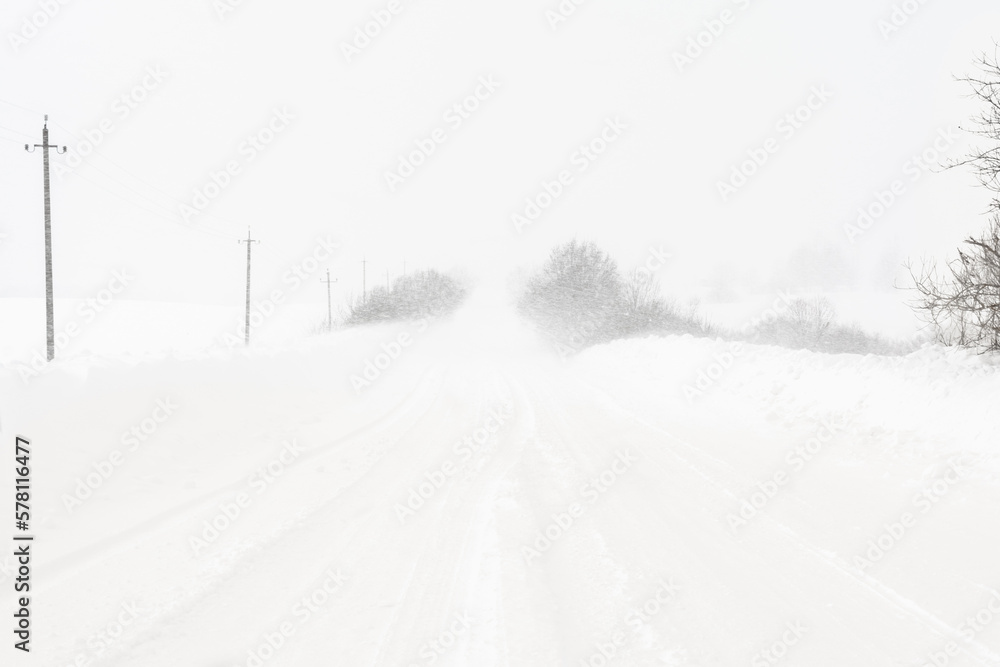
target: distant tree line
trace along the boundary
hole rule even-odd
[[[561,355],[571,354],[590,346],[628,337],[651,335],[678,334],[709,336],[825,352],[896,354],[912,351],[913,344],[894,343],[867,333],[858,326],[837,323],[833,305],[825,298],[791,299],[786,307],[740,330],[729,330],[712,324],[692,309],[681,309],[662,296],[657,281],[647,272],[636,271],[624,277],[612,257],[593,243],[574,240],[555,248],[541,267],[527,279],[517,304],[519,312],[541,333],[553,341]]]
[[[809,299],[795,298],[789,302],[785,311],[757,324],[751,330],[738,332],[734,337],[743,339],[753,343],[778,345],[795,349],[805,349],[828,353],[881,354],[886,355],[908,353],[916,348],[919,341],[895,342],[865,331],[858,324],[844,324],[837,322],[836,310],[831,302],[823,296]]]

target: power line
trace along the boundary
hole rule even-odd
[[[207,225],[189,227],[182,225],[170,214],[170,210],[155,200],[135,190],[125,183],[104,171],[96,166],[91,164],[98,172],[108,177],[111,181],[132,193],[144,202],[156,206],[159,210],[155,210],[141,204],[78,172],[74,172],[74,176],[78,177],[122,200],[142,210],[160,217],[184,228],[218,238],[231,238],[231,234]]]
[[[94,147],[91,154],[101,157],[114,165],[123,172],[151,189],[155,190],[177,204],[183,203],[168,193],[145,181],[129,171]],[[166,210],[170,210],[151,198],[136,191],[120,180],[102,170],[90,161],[80,156],[85,163],[103,173],[111,179],[135,193],[136,195]],[[221,235],[228,236],[236,226],[236,225],[217,216],[203,212],[202,214],[212,218],[230,227],[228,230],[216,229]],[[0,103],[36,115],[43,115],[43,113],[6,100],[0,99]],[[58,123],[52,123],[78,141],[81,138],[72,131]],[[30,136],[9,128],[5,128],[23,136],[30,139]]]
[[[118,185],[138,197],[142,201],[161,210],[154,210],[147,207],[114,191],[98,182],[78,172],[73,174],[140,209],[168,220],[176,224],[180,224],[173,215],[173,211],[156,200],[133,188],[129,184],[90,161],[84,160],[86,164]],[[206,224],[189,228],[218,238],[231,238],[232,229],[224,230]],[[72,137],[79,139],[75,134],[57,122],[53,122],[53,125],[62,129]],[[125,169],[105,156],[100,155],[127,174]],[[1,125],[0,128],[6,129],[23,136],[30,136]],[[133,175],[128,174],[137,180],[154,189],[157,189]],[[0,100],[0,102],[29,111],[28,109]],[[6,137],[0,136],[0,139],[11,141]],[[215,217],[222,222],[227,222]],[[232,223],[226,223],[233,227]]]
[[[171,210],[153,199],[141,193],[136,190],[92,163],[87,163],[92,167],[116,183],[137,196],[154,205],[159,207],[165,211]],[[224,235],[229,236],[224,231],[213,228],[209,228],[216,232],[221,236]],[[175,218],[164,215],[165,218],[170,220],[176,224],[180,224]],[[75,174],[79,176],[81,174]],[[194,226],[192,229],[196,229]],[[207,228],[207,226],[202,227]]]
[[[139,201],[131,199],[106,187],[76,171],[72,173],[144,211],[157,215],[182,227],[217,238],[230,238],[237,225],[212,213],[201,211],[200,215],[221,224],[213,224],[207,220],[203,220],[196,225],[185,225],[176,218],[176,210],[171,207],[173,204],[184,205],[181,200],[140,177],[93,146],[90,155],[86,158],[80,156],[82,162],[122,188],[133,194]],[[148,194],[141,192],[119,177],[107,171],[94,162],[94,157],[104,159],[127,177],[157,193],[170,202],[171,206],[166,205]],[[34,114],[39,112],[5,100],[0,99],[0,103]],[[81,141],[80,137],[71,130],[53,120],[53,125],[61,129],[76,140]],[[0,126],[22,136],[27,136],[14,129]],[[11,141],[1,135],[0,139]]]
[[[32,139],[31,135],[26,134],[15,129],[0,125],[0,129],[4,129],[28,139]]]
[[[92,155],[102,158],[119,169],[125,174],[154,191],[160,194],[175,204],[181,205],[186,204],[171,194],[161,189],[136,175],[108,156],[94,147],[92,151]],[[218,229],[216,230],[228,235],[237,225],[213,214],[202,211],[200,214],[213,219],[226,225],[232,229],[224,230]],[[81,156],[81,160],[113,179],[114,177],[100,169],[91,161]],[[76,135],[64,127],[60,125],[61,128],[75,138],[80,139]],[[150,197],[137,193],[150,201],[154,201]]]
[[[148,203],[173,214],[172,210],[150,196],[136,190],[121,179],[101,168],[91,160],[77,154],[83,162]],[[138,182],[162,195],[172,202],[182,204],[180,200],[139,177],[103,153],[93,146],[91,153],[94,157],[100,157],[112,164],[123,173]],[[209,228],[216,232],[219,238],[228,237],[238,225],[214,215],[202,212],[202,214],[226,225],[225,229],[203,224],[198,228],[193,228],[199,231],[203,228]],[[32,109],[4,100],[0,99],[0,103],[37,115],[43,115]],[[61,129],[68,135],[79,142],[81,138],[73,131],[53,120],[53,125]],[[0,126],[22,136],[27,136],[17,130]],[[75,171],[74,174],[88,180],[90,180]],[[175,218],[168,218],[174,222],[180,224]]]
[[[176,219],[160,211],[149,208],[112,190],[104,185],[81,174],[75,174],[80,178],[84,180],[127,203],[151,214],[162,218],[172,223],[177,224]],[[231,239],[231,235],[222,233],[210,228],[197,228],[193,227],[189,229],[217,238]]]
[[[25,111],[34,115],[46,115],[43,112],[25,107],[21,105],[4,100],[0,98],[0,103]]]

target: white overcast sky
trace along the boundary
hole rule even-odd
[[[24,153],[23,143],[40,141],[42,113],[51,114],[51,142],[74,145],[109,118],[114,128],[84,165],[53,183],[56,296],[85,298],[107,283],[113,269],[126,268],[136,275],[128,297],[183,302],[240,303],[245,255],[236,241],[251,225],[255,239],[255,285],[265,288],[314,248],[316,236],[331,235],[344,247],[331,266],[339,295],[360,289],[361,257],[368,257],[371,283],[409,267],[435,267],[498,276],[542,257],[553,244],[575,237],[596,240],[628,267],[645,261],[650,246],[667,248],[674,257],[660,276],[669,293],[766,291],[775,288],[887,290],[905,258],[945,254],[983,225],[988,193],[976,188],[972,173],[959,169],[910,181],[902,169],[909,156],[931,146],[940,129],[966,125],[976,107],[954,77],[970,73],[974,58],[1000,38],[1000,8],[994,0],[929,1],[897,32],[885,39],[878,24],[893,13],[892,1],[851,0],[835,3],[771,0],[703,3],[650,0],[589,0],[554,31],[545,18],[552,2],[471,3],[454,0],[404,1],[389,25],[349,64],[340,46],[389,2],[320,2],[245,0],[221,19],[212,0],[69,1],[25,44],[11,42],[43,4],[34,0],[4,0],[0,59],[0,296],[40,296],[43,289],[41,155]],[[574,150],[616,116],[629,125],[622,136],[523,234],[516,233],[509,217],[569,162]],[[777,121],[803,103],[817,85],[834,95],[733,198],[723,204],[715,184],[775,131]],[[239,152],[245,137],[265,126],[276,108],[286,108],[295,119],[191,224],[184,224],[178,207]],[[383,173],[439,126],[448,107],[473,92],[482,76],[492,76],[501,87],[393,194]],[[896,179],[907,180],[906,191],[870,231],[850,245],[842,227]],[[725,9],[736,18],[694,63],[679,72],[673,55]],[[116,100],[143,80],[148,67],[168,74],[125,119]],[[318,274],[295,298],[309,302],[326,296]]]

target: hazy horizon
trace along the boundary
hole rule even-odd
[[[53,156],[53,214],[56,296],[84,298],[109,280],[105,267],[125,267],[137,274],[129,298],[197,303],[240,303],[246,254],[236,241],[253,228],[255,285],[271,285],[311,251],[320,235],[337,239],[342,251],[330,264],[338,297],[361,292],[361,260],[367,257],[370,283],[416,268],[459,269],[492,279],[540,261],[555,244],[574,238],[593,240],[613,254],[624,269],[642,264],[650,247],[665,248],[673,258],[658,274],[665,293],[683,299],[706,294],[727,298],[793,287],[806,291],[890,292],[906,258],[949,256],[965,236],[984,228],[987,197],[968,170],[912,171],[911,156],[933,146],[940,134],[965,125],[977,109],[956,77],[970,73],[976,53],[991,50],[1000,8],[982,0],[953,13],[944,5],[926,4],[897,31],[882,35],[894,5],[854,2],[823,10],[786,1],[721,3],[710,7],[653,7],[634,1],[585,4],[553,30],[544,6],[525,2],[475,9],[437,2],[406,4],[359,55],[342,49],[382,5],[321,7],[243,2],[219,15],[224,3],[194,2],[139,8],[119,0],[100,5],[66,4],[24,44],[13,40],[40,5],[17,0],[6,11],[7,48],[0,49],[0,176],[8,185],[0,226],[0,297],[42,296],[41,155],[24,153],[23,144],[41,142],[42,113],[50,114],[50,142],[77,148],[86,137],[102,136],[94,154],[66,174],[67,156]],[[535,222],[518,232],[510,219],[565,168],[573,182]],[[871,229],[852,243],[843,229],[896,180],[905,181],[905,191]],[[779,147],[746,185],[723,201],[718,184],[771,137]],[[446,138],[393,192],[384,174],[439,127]],[[607,150],[579,172],[576,151],[615,119],[625,128]],[[203,213],[182,211],[233,160],[240,168]],[[691,64],[677,59],[700,33],[713,27],[724,9],[734,20]],[[326,300],[318,273],[294,297],[302,303]],[[969,134],[959,130],[941,157],[963,156]],[[274,124],[272,143],[253,149],[246,139]],[[467,115],[448,110],[477,91],[482,98]],[[789,123],[785,116],[815,101],[807,121]]]

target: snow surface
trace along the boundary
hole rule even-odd
[[[0,378],[0,426],[5,444],[22,434],[33,442],[34,594],[34,652],[3,664],[132,666],[507,665],[839,666],[1000,665],[999,413],[1000,377],[995,359],[931,346],[900,358],[824,354],[677,336],[618,341],[563,360],[500,307],[496,296],[480,295],[448,321],[400,323],[231,350],[217,339],[239,312],[217,319],[207,341],[200,333],[157,355],[80,346],[39,377],[22,378],[23,349],[5,350]],[[0,558],[0,601],[12,609],[12,557]],[[296,320],[300,332],[323,318],[312,311]],[[71,500],[89,477],[95,487],[87,498]],[[422,491],[426,497],[412,513],[400,508]],[[0,476],[10,490],[12,460]]]

